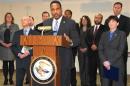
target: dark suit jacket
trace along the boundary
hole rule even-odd
[[[16,61],[17,67],[27,67],[28,64],[30,64],[32,54],[32,50],[30,50],[30,55],[22,59],[21,60],[18,56],[18,53],[21,53],[21,50],[23,46],[20,45],[20,36],[25,34],[23,34],[23,30],[24,29],[20,30],[16,32],[15,32],[12,43],[13,44],[11,50],[12,48],[12,50],[16,57]],[[38,33],[34,31],[31,29],[30,28],[29,35],[37,35]]]
[[[37,24],[35,28],[36,31],[41,34],[41,31],[39,30],[38,29],[39,26],[43,26],[43,22],[42,22],[38,24]]]
[[[93,52],[91,49],[91,47],[93,43],[96,44],[97,48],[102,34],[105,30],[106,32],[104,25],[101,24],[96,33],[94,37],[93,31],[94,33],[94,26],[90,27],[89,30],[88,34],[86,39],[88,47],[88,52]]]
[[[63,16],[59,27],[59,29],[57,35],[59,35],[63,36],[64,34],[64,33],[69,36],[72,40],[73,42],[73,46],[72,47],[78,46],[79,42],[79,38],[78,34],[76,30],[75,22],[72,20],[68,19],[64,17]],[[63,47],[59,47],[59,55],[61,63],[61,67],[65,69],[71,68],[72,66],[71,67],[72,63],[72,56],[73,58],[72,53],[72,48],[71,47],[67,48]],[[43,22],[44,26],[52,26],[52,23],[53,19],[52,18],[45,21],[44,20],[44,24]],[[53,35],[53,33],[52,28],[51,30],[44,33],[44,35]]]
[[[80,43],[79,47],[82,48],[87,48],[88,46],[86,42],[86,39],[89,39],[87,37],[89,29],[88,31],[88,27],[87,30],[84,32],[82,28],[80,28],[80,36],[79,34],[80,38]]]
[[[109,63],[114,66],[122,69],[124,68],[123,63],[123,54],[122,56],[125,45],[126,40],[126,36],[124,32],[119,30],[116,30],[114,33],[112,38],[110,42],[109,37],[109,31],[103,33],[99,44],[99,55],[101,62],[102,63],[107,60],[111,62]]]

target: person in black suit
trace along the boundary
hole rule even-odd
[[[96,85],[96,81],[97,69],[98,65],[100,65],[98,53],[98,44],[100,40],[100,38],[102,34],[105,30],[104,25],[100,24],[102,23],[103,15],[99,13],[100,14],[96,14],[94,18],[94,21],[95,25],[90,28],[88,34],[88,36],[86,40],[87,40],[88,50],[87,54],[88,52],[88,64],[89,68],[88,66],[89,84],[91,86],[98,86]],[[100,71],[100,68],[99,69]]]
[[[12,50],[16,57],[16,86],[23,86],[23,82],[25,74],[25,73],[29,73],[27,74],[30,75],[30,74],[29,69],[30,64],[31,60],[32,53],[32,49],[30,48],[25,49],[25,46],[21,46],[20,43],[20,36],[23,35],[35,35],[37,34],[34,30],[30,29],[29,24],[29,17],[27,16],[28,17],[23,17],[21,21],[23,27],[24,28],[16,32],[15,33],[13,39],[12,46]],[[29,80],[30,78],[30,76],[29,76]]]
[[[122,5],[123,6],[121,2],[115,2],[113,6],[113,11],[114,15],[118,17],[119,21],[118,29],[125,32],[127,37],[128,37],[130,30],[130,18],[126,16],[121,14],[122,9]],[[126,46],[123,54],[124,58],[124,62],[125,66],[124,65],[125,70],[124,73],[125,71],[124,78],[124,82],[125,86],[127,86],[127,66],[128,52],[128,44],[126,40]],[[108,19],[106,19],[105,24],[108,29]]]
[[[78,46],[72,48],[73,57],[73,61],[71,71],[71,86],[76,86],[77,85],[76,74],[75,60],[77,54]],[[72,11],[68,9],[64,11],[64,17],[65,17],[69,19],[73,18],[72,17]],[[74,23],[76,24],[76,29],[79,34],[79,24],[78,23]]]
[[[73,20],[66,18],[62,15],[62,7],[60,2],[58,1],[52,1],[50,4],[50,8],[52,16],[53,17],[43,22],[43,26],[51,26],[52,28],[51,30],[44,33],[44,35],[57,35],[64,36],[66,39],[70,44],[70,46],[68,48],[62,47],[57,48],[59,49],[59,57],[61,66],[60,70],[61,68],[60,72],[61,70],[61,86],[70,86],[70,70],[72,67],[73,56],[72,51],[72,47],[78,46],[79,42],[79,38],[78,34],[76,30],[75,22]]]
[[[88,86],[89,85],[88,82],[88,61],[87,50],[88,46],[86,42],[87,37],[89,29],[91,26],[91,21],[89,17],[85,15],[83,16],[82,17],[80,21],[80,36],[79,34],[80,38],[80,44],[78,50],[78,56],[79,66],[80,76],[81,86]]]
[[[37,30],[40,34],[41,32],[38,28],[38,27],[43,26],[43,22],[48,19],[50,18],[50,16],[49,12],[45,11],[43,12],[42,13],[42,22],[36,25],[35,30],[36,28],[36,32]]]
[[[124,86],[123,78],[124,74],[124,68],[125,70],[124,66],[123,57],[123,52],[125,48],[126,40],[127,39],[126,36],[125,32],[124,32],[120,30],[119,30],[117,26],[119,25],[119,19],[115,16],[110,16],[108,19],[109,31],[104,32],[102,35],[100,40],[98,50],[99,48],[99,57],[101,61],[101,65],[99,66],[104,66],[103,70],[113,70],[110,68],[115,67],[119,69],[118,77],[119,75],[118,80],[112,80],[111,78],[103,77],[103,81],[101,85],[102,86]],[[106,74],[105,72],[103,75]],[[111,72],[106,72],[109,73]]]

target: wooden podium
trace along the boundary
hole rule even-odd
[[[28,36],[21,36],[20,39],[20,45],[25,46],[30,46],[34,49],[33,50],[32,62],[40,56],[46,55],[45,56],[51,57],[51,58],[55,63],[57,67],[57,72],[56,76],[54,80],[54,86],[61,86],[60,83],[60,79],[61,81],[60,76],[60,63],[58,54],[58,50],[57,46],[66,47],[70,46],[69,45],[69,44],[64,37],[60,36],[44,35],[46,36],[35,35],[32,35]]]

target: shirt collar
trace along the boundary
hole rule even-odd
[[[95,29],[96,27],[97,26],[97,29],[99,29],[100,25],[96,25],[94,27]]]
[[[59,25],[61,21],[63,16],[62,15],[59,19],[55,19],[54,17],[53,21],[55,21],[53,22],[58,21],[58,23]]]
[[[121,14],[119,14],[118,16],[117,14],[118,20],[120,18]]]

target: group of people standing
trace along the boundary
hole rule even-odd
[[[55,0],[50,3],[50,7],[52,18],[50,18],[50,14],[46,11],[42,13],[42,19],[43,21],[35,26],[34,23],[34,18],[31,16],[22,17],[21,22],[23,28],[19,30],[19,29],[18,25],[14,23],[14,19],[11,13],[6,13],[4,23],[0,25],[0,57],[3,61],[3,65],[4,85],[7,85],[9,80],[9,84],[14,84],[13,80],[14,66],[14,61],[16,58],[16,86],[23,86],[23,82],[24,80],[25,74],[27,75],[26,80],[26,82],[30,83],[30,79],[29,68],[31,62],[32,50],[27,50],[23,52],[21,52],[21,51],[24,46],[20,46],[20,35],[41,35],[41,31],[37,27],[44,26],[51,26],[52,28],[51,30],[44,32],[44,35],[61,35],[65,37],[66,39],[70,44],[69,48],[67,48],[59,47],[59,55],[61,66],[61,86],[76,86],[77,82],[76,78],[75,57],[78,56],[79,66],[80,78],[81,82],[81,86],[97,86],[96,80],[97,78],[97,67],[99,70],[100,80],[101,86],[127,86],[127,63],[128,51],[127,36],[129,35],[130,27],[130,21],[129,17],[127,17],[121,14],[122,7],[122,3],[120,2],[115,2],[113,6],[113,9],[114,15],[109,16],[106,20],[104,25],[102,24],[103,16],[100,12],[94,16],[94,25],[91,24],[91,20],[88,15],[83,15],[80,20],[79,24],[75,22],[72,18],[72,11],[68,9],[64,11],[64,16],[62,13],[62,6],[60,2]],[[112,66],[119,68],[119,77],[118,81],[111,80],[104,77],[103,76],[103,69],[105,68],[110,71],[111,67]],[[45,85],[41,85],[37,83],[34,81],[32,81],[32,86],[53,86],[53,82],[49,84]],[[9,73],[9,77],[8,79],[8,75]]]

